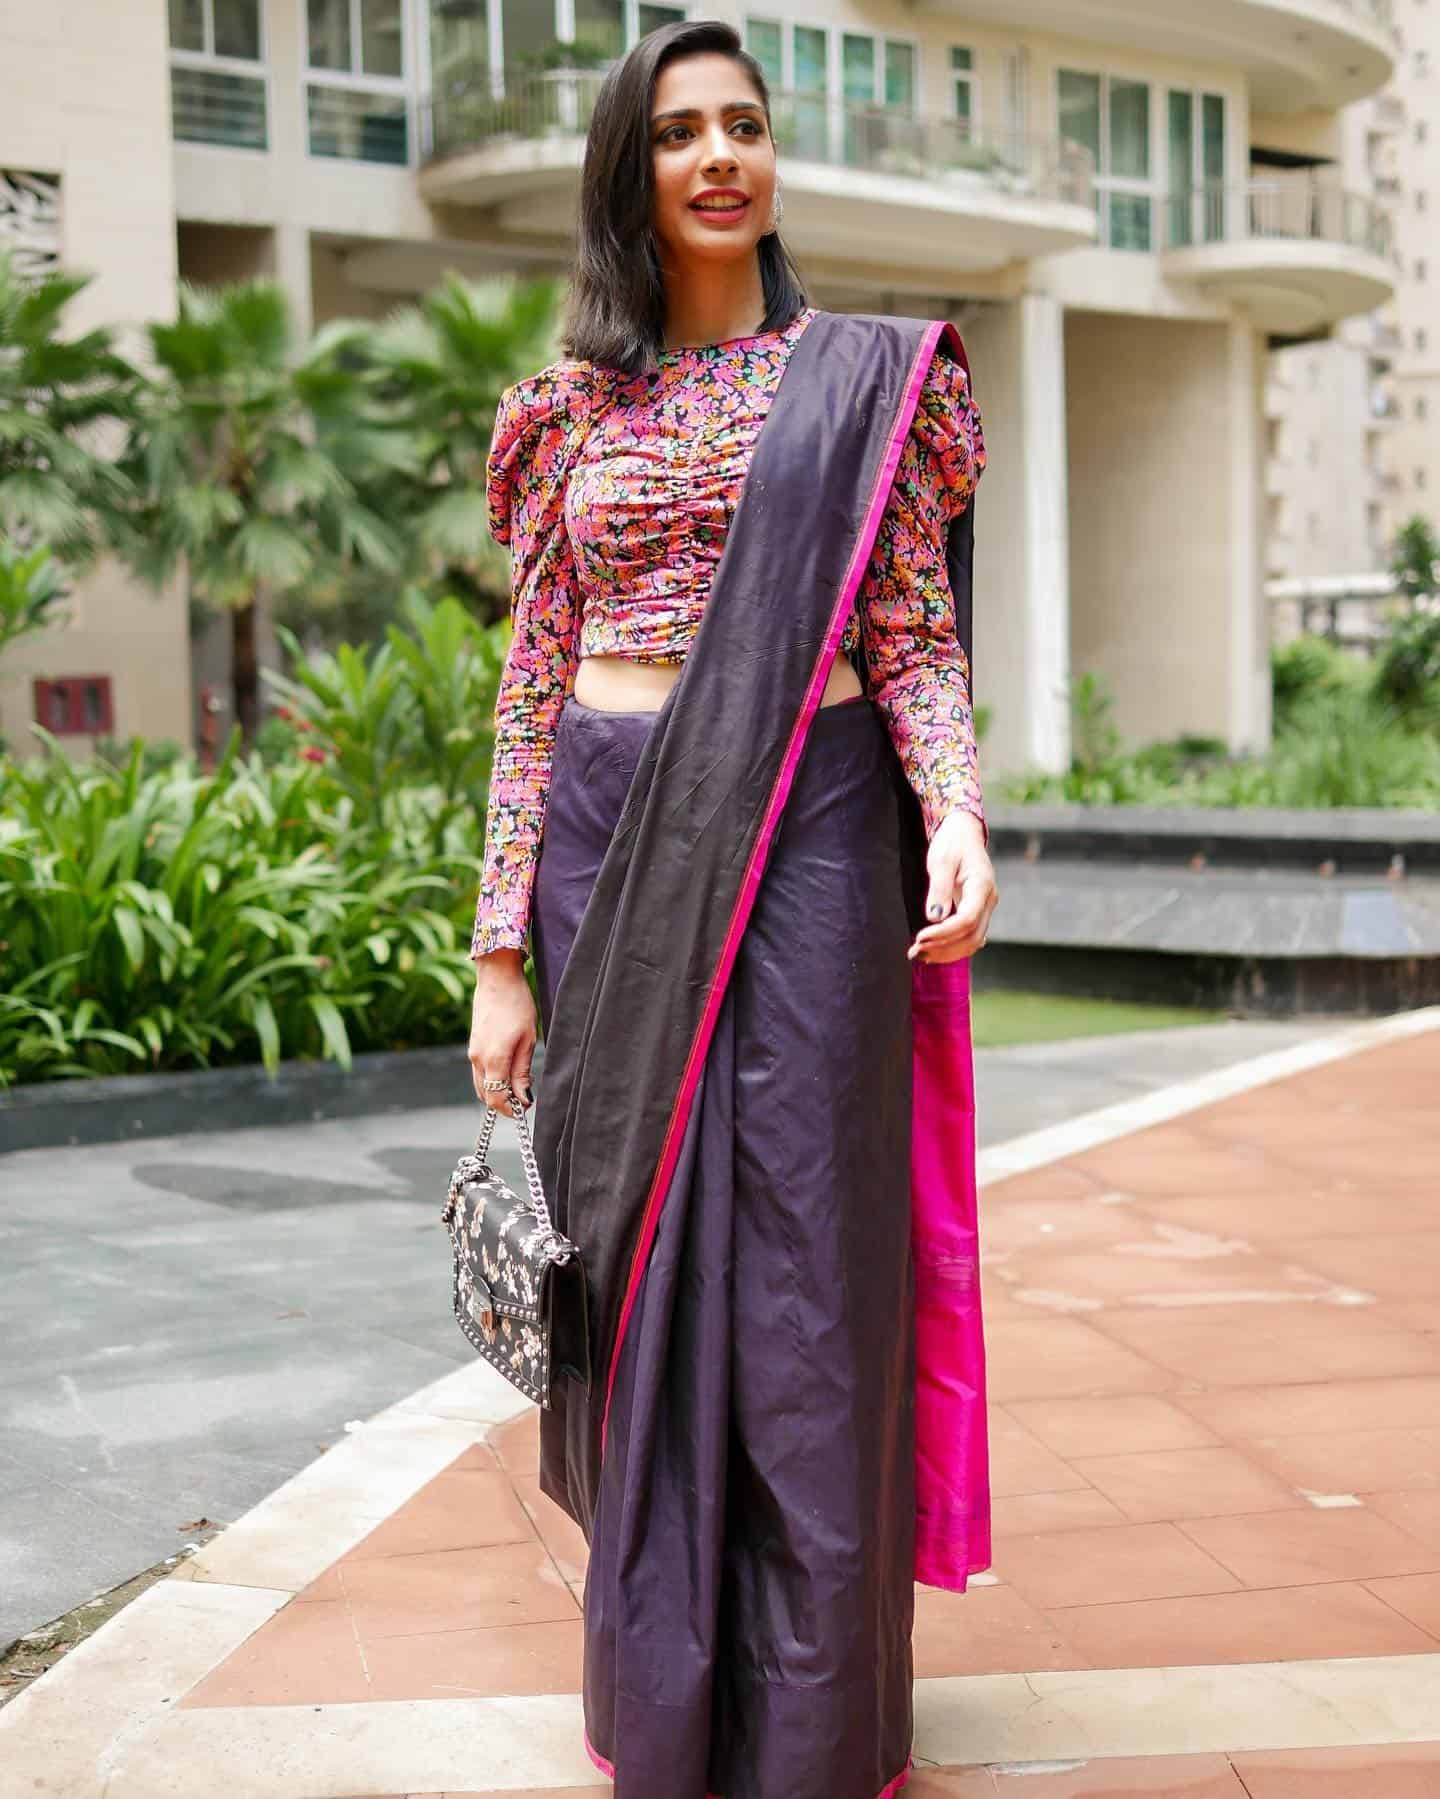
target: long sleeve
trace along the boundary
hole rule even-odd
[[[912,426],[903,446],[893,487],[860,596],[859,609],[873,696],[885,719],[908,780],[920,802],[928,839],[948,812],[964,809],[985,823],[967,658],[956,634],[955,608],[946,565],[946,543],[950,521],[967,507],[986,462],[982,425],[963,365],[947,354],[936,354],[927,373]]]
[[[502,947],[525,948],[535,864],[540,845],[559,713],[574,684],[580,604],[574,561],[565,518],[563,477],[572,438],[584,420],[589,395],[576,364],[561,362],[507,389],[501,398],[487,463],[486,496],[491,535],[511,548],[511,638],[497,692],[493,759],[487,806],[481,880],[470,952],[472,959]]]

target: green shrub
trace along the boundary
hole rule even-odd
[[[1271,669],[1275,730],[1283,731],[1295,709],[1317,694],[1335,692],[1348,687],[1364,687],[1371,678],[1371,667],[1365,659],[1343,650],[1322,636],[1304,634],[1283,645],[1272,646]]]
[[[193,757],[152,769],[138,740],[126,760],[73,764],[43,731],[49,754],[28,764],[0,763],[0,950],[7,976],[0,998],[0,1083],[261,1061],[273,1071],[282,1057],[324,1057],[348,1066],[353,1051],[459,1041],[464,1035],[469,936],[478,873],[501,628],[479,629],[451,602],[408,605],[411,627],[368,656],[354,650],[281,682],[308,707],[289,721],[300,748],[271,762],[257,750],[242,757],[236,729],[213,775],[200,774]]]
[[[1433,725],[1440,716],[1440,610],[1405,614],[1393,620],[1379,659],[1375,679],[1376,691],[1402,712]]]

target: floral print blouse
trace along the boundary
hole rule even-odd
[[[585,361],[561,360],[506,389],[500,402],[486,468],[489,530],[512,551],[512,638],[499,685],[480,889],[470,953],[473,958],[502,947],[524,948],[559,714],[583,655],[610,654],[640,661],[679,663],[695,635],[755,443],[792,349],[817,312],[809,306],[781,329],[662,352],[655,372],[634,376]],[[962,365],[943,352],[932,360],[841,651],[852,652],[863,634],[872,692],[921,806],[928,837],[951,809],[973,812],[984,823],[967,660],[958,640],[945,560],[948,521],[964,509],[986,462],[981,422]]]

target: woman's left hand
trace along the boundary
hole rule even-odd
[[[928,924],[918,932],[907,953],[909,958],[942,964],[972,955],[985,944],[990,918],[999,899],[994,871],[985,843],[983,826],[976,814],[957,810],[944,816],[928,847],[927,862],[929,885],[926,902]]]

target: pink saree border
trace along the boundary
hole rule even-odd
[[[613,1781],[616,1775],[615,1765],[601,1755],[591,1742],[587,1731],[582,1731],[584,1746],[588,1757],[597,1768]],[[895,1777],[876,1795],[874,1799],[889,1799],[909,1783],[913,1767],[913,1758],[902,1771]],[[722,1799],[717,1795],[707,1795],[705,1799]]]
[[[839,650],[847,615],[865,573],[904,444],[935,349],[947,333],[964,362],[960,336],[951,321],[933,321],[923,334],[873,487],[862,526],[836,600],[823,645],[799,711],[742,879],[727,934],[687,1060],[647,1203],[611,1353],[601,1427],[601,1452],[603,1457],[615,1378],[621,1351],[680,1150],[681,1140],[731,971],[758,889],[763,870],[832,661]]]

